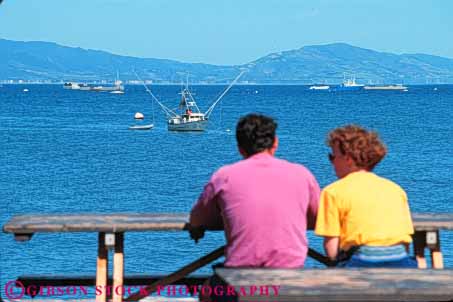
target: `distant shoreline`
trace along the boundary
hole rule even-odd
[[[238,83],[234,86],[311,86],[316,84],[296,83]],[[63,85],[65,82],[49,83],[34,82],[16,83],[5,83],[0,80],[0,85],[6,86],[21,85]],[[434,86],[449,85],[453,85],[453,83],[418,83],[416,84],[403,84],[406,86]],[[190,86],[222,86],[230,84],[226,82],[224,83],[191,83]],[[181,83],[154,83],[146,85],[157,86],[181,86]],[[77,81],[77,83],[83,83],[93,85],[111,85],[114,83],[96,82],[87,82]],[[369,86],[373,86],[392,85],[391,83],[387,84],[366,84]],[[125,86],[142,86],[142,84],[134,84],[126,83]],[[342,83],[327,83],[322,85],[327,85],[336,86]]]

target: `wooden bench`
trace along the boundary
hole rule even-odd
[[[117,214],[51,215],[26,215],[14,217],[4,225],[3,231],[14,234],[16,240],[25,241],[30,239],[34,233],[43,232],[98,232],[98,250],[96,276],[96,286],[107,286],[108,276],[108,248],[113,249],[113,287],[118,287],[124,285],[124,233],[133,231],[137,232],[154,231],[181,231],[185,230],[188,214]],[[425,256],[425,249],[428,248],[431,252],[432,263],[434,268],[444,268],[440,246],[439,229],[453,229],[453,214],[413,214],[414,227],[416,231],[414,235],[414,249],[417,259],[420,268],[427,268],[427,262]],[[209,255],[199,263],[207,263],[219,257],[224,251],[220,248]],[[191,270],[197,266],[191,266],[191,268],[180,272],[177,276],[173,276],[170,280],[179,280],[182,274]],[[123,301],[123,296],[113,292],[113,302],[119,302]],[[105,293],[96,296],[96,302],[105,302],[107,297]]]
[[[307,302],[314,301],[414,301],[453,301],[453,270],[384,269],[363,269],[359,270],[347,269],[314,269],[292,270],[256,269],[237,269],[217,268],[216,273],[229,285],[234,286],[236,293],[243,296],[239,297],[239,301],[280,301],[284,302],[301,301]]]
[[[443,258],[441,251],[441,246],[439,232],[442,229],[449,230],[453,230],[453,213],[413,213],[412,215],[415,231],[413,238],[413,243],[414,251],[419,268],[427,268],[427,264],[425,256],[425,249],[429,249],[431,254],[432,266],[434,268],[441,269],[444,267]]]
[[[98,249],[96,275],[96,286],[101,286],[103,289],[108,283],[108,248],[113,249],[113,287],[118,288],[124,285],[124,233],[134,231],[183,231],[188,219],[188,214],[106,214],[102,215],[92,214],[84,214],[82,215],[26,215],[13,217],[3,228],[3,232],[13,233],[16,240],[23,241],[30,240],[34,233],[43,232],[98,232]],[[106,302],[107,296],[104,290],[101,295],[96,295],[96,302]],[[124,298],[115,291],[113,291],[112,301],[117,302],[121,302]]]

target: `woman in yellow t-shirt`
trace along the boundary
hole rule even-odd
[[[407,251],[413,229],[410,212],[405,191],[395,183],[372,173],[373,168],[379,163],[386,154],[386,148],[376,133],[354,125],[347,126],[335,129],[329,133],[327,143],[332,149],[329,158],[339,179],[322,190],[320,200],[315,233],[324,237],[324,246],[327,256],[331,259],[340,261],[339,265],[345,267],[416,267],[416,261],[408,256]]]

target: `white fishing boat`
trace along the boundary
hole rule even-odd
[[[175,111],[170,109],[160,102],[148,88],[136,73],[136,75],[143,84],[146,90],[159,105],[166,115],[167,117],[167,127],[169,131],[204,131],[207,127],[210,114],[212,113],[215,107],[223,97],[239,79],[245,72],[243,70],[213,103],[204,114],[197,105],[192,93],[190,91],[187,84],[180,94],[181,95],[181,99],[179,103],[178,110]]]
[[[205,114],[201,112],[196,103],[191,92],[189,90],[187,84],[185,88],[181,91],[181,100],[179,106],[180,113],[177,114],[168,119],[168,130],[173,131],[204,131],[207,125],[207,119]]]

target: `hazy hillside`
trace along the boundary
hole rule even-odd
[[[119,70],[121,80],[135,80],[134,69],[144,78],[159,82],[180,82],[188,72],[193,83],[223,83],[234,78],[241,68],[246,68],[250,71],[244,75],[241,80],[253,83],[340,83],[345,75],[349,77],[355,76],[360,83],[429,83],[434,82],[453,83],[453,59],[423,54],[406,54],[400,55],[378,52],[341,43],[313,46],[306,46],[299,49],[270,54],[247,64],[239,66],[220,66],[205,64],[194,64],[162,59],[140,58],[116,55],[107,52],[68,47],[46,42],[22,42],[0,39],[0,80],[40,80],[71,81],[113,80]]]
[[[408,55],[397,55],[389,53],[384,53],[352,46],[347,44],[339,43],[319,46],[306,46],[301,49],[272,54],[254,61],[253,76],[256,81],[263,82],[280,80],[285,81],[304,81],[320,83],[325,82],[341,82],[344,74],[355,77],[363,82],[396,83],[423,83],[427,81],[439,81],[453,83],[453,60],[445,58],[420,54]]]

